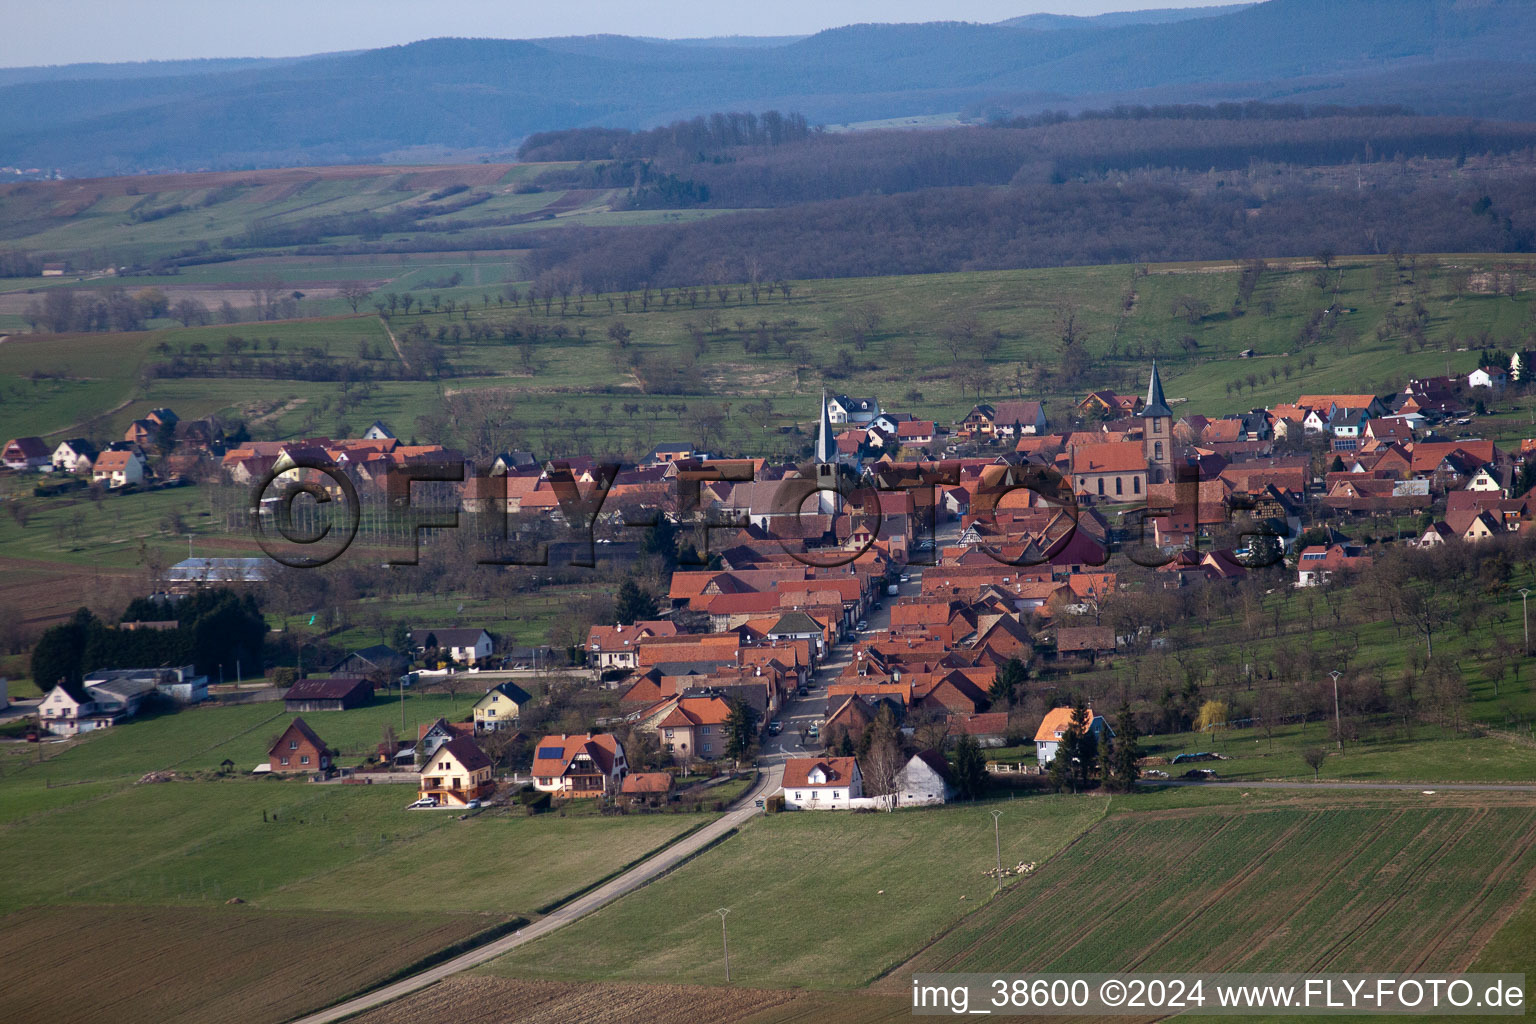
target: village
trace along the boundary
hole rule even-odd
[[[321,676],[280,669],[267,696],[297,714],[259,764],[228,767],[262,776],[415,784],[413,808],[477,809],[495,799],[539,807],[582,797],[637,811],[705,803],[728,780],[771,766],[780,785],[758,801],[773,809],[895,809],[977,796],[995,784],[1131,786],[1163,759],[1137,759],[1135,715],[1075,697],[1074,674],[1158,647],[1162,638],[1106,613],[1130,591],[1234,587],[1257,576],[1270,588],[1334,590],[1364,571],[1386,546],[1426,549],[1521,535],[1536,518],[1530,440],[1511,452],[1458,430],[1522,378],[1518,353],[1507,367],[1482,366],[1467,376],[1408,380],[1399,394],[1300,394],[1295,402],[1221,418],[1176,414],[1153,363],[1145,396],[1091,391],[1055,426],[1039,401],[986,402],[950,426],[883,408],[877,399],[822,394],[810,463],[715,457],[690,445],[660,445],[633,469],[579,456],[542,461],[525,452],[506,453],[482,470],[440,444],[403,444],[379,421],[357,439],[254,442],[158,408],[101,451],[81,439],[13,438],[0,452],[7,471],[35,475],[41,488],[95,487],[110,493],[193,483],[258,490],[252,520],[290,515],[294,499],[267,490],[310,486],[341,499],[345,477],[365,507],[450,506],[467,515],[559,524],[609,558],[633,550],[640,527],[661,521],[697,539],[663,595],[636,591],[619,622],[593,622],[578,650],[499,645],[489,630],[464,622],[414,630],[405,644],[353,650]],[[209,679],[192,665],[157,669],[122,665],[58,681],[37,704],[34,736],[75,737],[128,720],[153,701],[181,708],[209,700]],[[323,740],[328,716],[449,677],[477,693],[463,718],[436,717],[350,764]],[[190,558],[166,569],[163,601],[210,589],[259,588],[275,565],[263,557]],[[525,726],[536,699],[522,684],[549,676],[603,694],[583,732],[534,733]],[[176,630],[171,620],[120,622],[119,630]]]

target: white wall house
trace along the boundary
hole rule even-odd
[[[419,653],[435,647],[453,660],[473,664],[490,656],[494,648],[493,640],[486,630],[472,628],[444,628],[429,630],[417,630],[411,634]]]
[[[1468,375],[1468,386],[1474,388],[1484,388],[1494,390],[1501,390],[1507,384],[1507,374],[1502,368],[1485,366],[1478,369]]]
[[[1054,761],[1062,739],[1069,727],[1072,715],[1072,708],[1063,706],[1051,709],[1044,718],[1035,738],[1038,764],[1045,767]],[[1114,733],[1106,717],[1096,714],[1088,708],[1089,720],[1086,727],[1086,734],[1096,746],[1106,732],[1112,739]]]
[[[845,810],[864,805],[862,778],[856,759],[851,757],[827,758],[790,758],[786,763],[782,782],[785,809],[824,810]]]

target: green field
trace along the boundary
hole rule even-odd
[[[1063,855],[963,922],[896,972],[895,985],[915,971],[1299,971],[1382,972],[1465,969],[1527,892],[1536,872],[1536,809],[1527,804],[1419,798],[1412,800],[1311,802],[1191,811],[1131,813],[1112,816]]]
[[[1107,810],[1107,798],[1041,797],[989,804],[912,810],[889,814],[788,813],[756,819],[732,837],[671,875],[576,923],[496,961],[482,970],[505,976],[713,983],[720,978],[718,907],[728,907],[733,983],[754,987],[847,987],[866,984],[987,898],[996,884],[984,874],[996,861],[990,808],[1000,809],[1003,864],[1045,860],[1094,823]]]
[[[979,398],[1039,397],[1059,424],[1082,392],[1094,388],[1141,389],[1154,353],[1177,412],[1224,413],[1347,387],[1387,393],[1407,375],[1469,371],[1478,338],[1496,344],[1525,336],[1531,318],[1528,290],[1512,300],[1461,280],[1508,264],[1509,256],[1441,256],[1401,269],[1385,257],[1345,259],[1318,289],[1316,264],[1273,263],[1235,316],[1240,270],[1232,264],[1154,264],[1143,275],[1121,266],[809,281],[756,301],[736,285],[723,303],[712,293],[694,303],[673,289],[664,307],[659,289],[643,311],[640,292],[584,297],[568,307],[510,307],[499,296],[499,282],[521,279],[516,261],[476,262],[474,274],[499,280],[412,293],[444,305],[392,316],[391,329],[402,339],[419,324],[453,375],[439,380],[383,383],[339,409],[335,386],[276,378],[232,379],[220,374],[140,381],[136,370],[162,343],[175,353],[201,343],[216,355],[229,334],[259,341],[252,361],[271,360],[264,338],[279,338],[279,353],[309,347],[354,360],[359,342],[387,343],[377,316],[189,328],[169,327],[136,335],[69,337],[0,345],[0,425],[5,433],[57,431],[125,402],[110,425],[154,404],[172,404],[185,416],[215,412],[248,420],[257,437],[299,436],[384,418],[399,434],[463,445],[443,405],[456,394],[490,389],[515,407],[498,421],[503,446],[639,454],[655,443],[687,440],[731,451],[792,454],[808,444],[813,404],[805,394],[826,385],[949,423]],[[1058,371],[1065,309],[1090,360],[1080,380],[1065,380]],[[1310,343],[1300,336],[1313,312],[1330,303],[1345,311]],[[1407,313],[1421,304],[1424,345],[1412,341],[1388,320]],[[727,413],[715,437],[701,438],[695,413],[702,404]],[[381,285],[377,298],[443,272],[444,263]],[[1493,425],[1514,437],[1531,419],[1524,405]],[[1207,305],[1193,321],[1173,308],[1185,296]],[[615,322],[628,327],[632,340],[623,352],[607,336]],[[530,347],[502,335],[507,326],[540,333]],[[490,327],[494,336],[478,340],[447,333],[474,325]],[[945,337],[969,317],[969,340],[952,346]],[[743,407],[765,395],[775,402],[770,410]],[[862,350],[854,342],[854,323],[865,323]]]

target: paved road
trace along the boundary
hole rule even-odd
[[[501,955],[589,914],[607,904],[653,880],[732,828],[742,825],[759,812],[755,801],[778,791],[782,775],[782,765],[763,767],[757,783],[741,800],[735,809],[607,883],[518,931],[397,982],[297,1020],[293,1024],[328,1024],[390,1002]]]
[[[1328,781],[1308,782],[1220,780],[1140,779],[1139,784],[1145,786],[1179,786],[1236,787],[1247,789],[1290,789],[1323,790],[1339,789],[1421,791],[1497,791],[1536,792],[1536,785],[1526,784],[1414,783],[1380,783]]]
[[[778,716],[784,727],[780,735],[767,737],[758,756],[760,764],[782,765],[787,758],[820,754],[823,748],[819,739],[801,740],[801,731],[814,723],[819,727],[826,715],[835,708],[828,708],[827,685],[834,681],[851,660],[854,643],[846,642],[838,645],[827,659],[821,662],[809,683],[807,697],[789,697]],[[859,639],[873,639],[885,634],[889,628],[891,603],[901,598],[919,596],[921,588],[921,569],[913,568],[908,583],[899,584],[900,592],[895,598],[883,593],[879,596],[880,608],[870,610],[865,616],[866,628]]]

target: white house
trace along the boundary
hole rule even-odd
[[[1502,368],[1491,366],[1482,366],[1468,375],[1468,386],[1472,388],[1485,388],[1493,390],[1500,390],[1504,388],[1508,378],[1506,373]]]
[[[1463,490],[1489,493],[1502,493],[1504,489],[1490,463],[1480,467],[1474,472]]]
[[[92,467],[92,477],[95,482],[106,482],[111,489],[142,483],[145,475],[145,460],[137,450],[106,451],[97,457]]]
[[[1046,714],[1037,732],[1035,739],[1038,763],[1042,766],[1047,766],[1054,760],[1061,741],[1071,722],[1073,708],[1064,706],[1054,708]],[[1088,713],[1089,718],[1086,728],[1086,734],[1095,745],[1099,743],[1101,736],[1106,734],[1112,738],[1114,733],[1106,717],[1096,714],[1090,706]]]
[[[852,757],[832,757],[828,758],[791,758],[786,761],[782,783],[785,809],[808,809],[845,810],[863,804],[862,778],[856,759]]]
[[[1327,411],[1314,408],[1308,411],[1303,420],[1303,434],[1310,435],[1324,433],[1328,431]]]
[[[897,776],[895,791],[897,806],[917,806],[946,803],[955,796],[955,790],[949,765],[938,750],[925,750],[914,755]]]
[[[833,395],[827,403],[827,411],[830,422],[834,424],[850,424],[860,426],[867,426],[880,414],[881,410],[877,399],[852,398],[845,395]]]
[[[52,733],[62,736],[72,736],[109,727],[133,716],[148,696],[156,691],[156,684],[148,678],[115,678],[108,680],[87,681],[83,686],[55,685],[43,699],[38,708],[39,722]]]
[[[363,433],[363,440],[390,440],[396,437],[382,421],[376,419],[371,426]]]
[[[71,474],[85,472],[91,470],[97,453],[93,445],[83,438],[73,438],[61,442],[52,452],[52,462],[56,470]]]
[[[455,661],[474,664],[490,656],[495,646],[489,632],[479,628],[441,628],[437,629],[413,631],[411,638],[419,653],[435,647]]]

